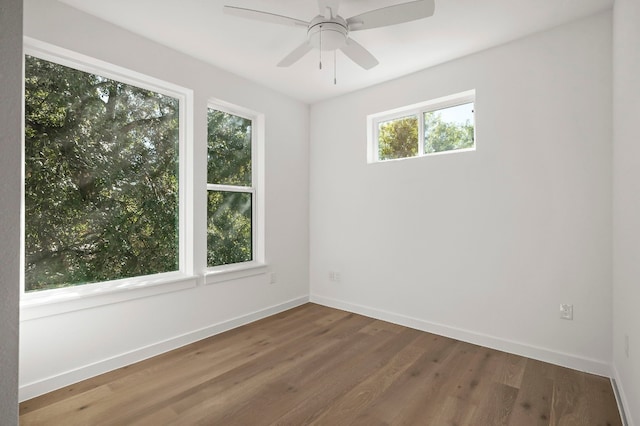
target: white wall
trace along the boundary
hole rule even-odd
[[[613,278],[613,356],[614,374],[623,399],[630,425],[640,424],[640,222],[640,147],[638,133],[638,121],[640,113],[640,3],[636,0],[616,0],[613,18],[613,121],[614,127],[613,136]],[[629,336],[629,356],[625,352],[625,335]]]
[[[602,374],[610,374],[611,290],[611,14],[605,13],[507,44],[362,91],[311,106],[310,166],[311,204],[311,300],[505,350]],[[477,151],[376,164],[366,164],[366,115],[476,88]],[[574,304],[574,321],[559,319],[559,303]],[[330,270],[341,272],[341,283],[329,281]]]
[[[200,214],[195,214],[194,227],[199,230],[194,258],[197,272],[205,267],[206,193],[205,189],[206,163],[206,101],[213,97],[264,113],[266,118],[266,255],[271,271],[277,272],[277,283],[270,285],[267,274],[151,297],[27,321],[21,322],[20,365],[21,400],[52,389],[169,349],[308,300],[308,106],[250,82],[137,36],[59,3],[46,0],[26,0],[25,5],[25,35],[195,90],[195,149],[198,153],[195,174],[197,187],[195,205]]]
[[[20,261],[18,248],[20,241],[20,184],[22,101],[21,85],[22,77],[22,0],[10,0],[0,3],[0,147],[2,154],[0,158],[0,239],[2,246],[0,253],[0,425],[18,425],[18,315]]]

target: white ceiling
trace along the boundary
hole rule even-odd
[[[429,18],[389,27],[353,32],[351,36],[367,48],[381,63],[368,72],[354,64],[340,52],[337,53],[337,85],[333,85],[333,54],[324,52],[322,71],[318,69],[318,51],[313,51],[289,68],[277,68],[277,63],[306,39],[306,29],[254,21],[224,14],[223,4],[266,11],[308,21],[318,14],[318,0],[59,0],[67,4],[150,39],[308,103],[315,102],[369,86],[407,74],[611,8],[614,0],[436,0],[435,15]],[[405,2],[405,0],[341,0],[339,14],[345,18],[382,7]]]

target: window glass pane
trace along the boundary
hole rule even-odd
[[[378,137],[379,159],[382,160],[412,157],[418,155],[419,142],[418,137],[418,118],[415,116],[410,116],[379,123],[378,128]]]
[[[208,113],[208,183],[247,186],[252,186],[251,166],[251,120],[209,108]]]
[[[208,191],[207,258],[208,267],[244,262],[252,260],[252,193],[242,192]]]
[[[171,97],[33,57],[27,55],[25,69],[25,291],[33,291],[173,271],[179,269],[178,198],[179,100]]]
[[[469,148],[473,148],[474,144],[474,103],[469,103],[424,113],[424,151],[426,154],[431,153],[454,150]]]

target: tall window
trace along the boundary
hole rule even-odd
[[[255,166],[254,168],[256,130],[254,124],[255,117],[222,108],[218,106],[211,106],[208,110],[208,149],[207,186],[208,195],[207,224],[207,267],[214,267],[256,261],[256,205]]]
[[[26,55],[25,60],[25,174],[24,187],[25,217],[24,221],[25,291],[30,292],[176,271],[180,270],[180,194],[179,163],[181,98],[167,90],[145,88],[33,56]]]
[[[475,97],[474,91],[451,96],[396,110],[373,115],[369,117],[371,131],[369,157],[369,162],[381,161],[421,156],[451,151],[466,151],[475,149],[474,101]]]

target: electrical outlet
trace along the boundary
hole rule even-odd
[[[329,280],[333,282],[340,282],[341,280],[341,276],[340,272],[332,271],[330,271],[329,274]]]
[[[275,272],[271,272],[270,275],[270,284],[275,284],[277,281],[277,274]]]
[[[629,358],[629,337],[626,333],[624,336],[624,349],[626,357]]]
[[[573,320],[573,305],[569,304],[561,304],[560,307],[560,318],[569,320]]]

